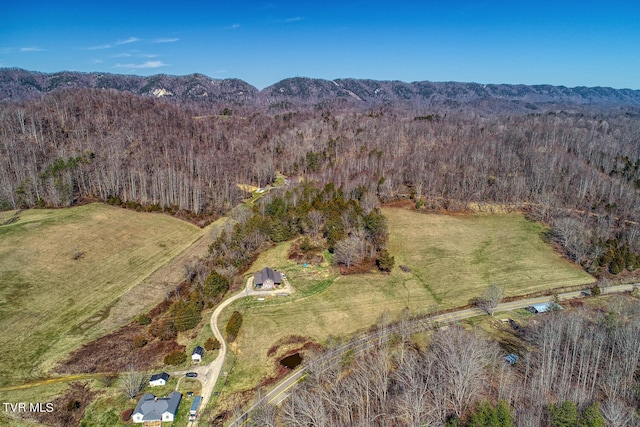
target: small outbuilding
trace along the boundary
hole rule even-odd
[[[165,372],[161,372],[163,373],[153,374],[151,377],[149,381],[149,385],[152,386],[163,386],[167,383],[169,378],[169,374]]]
[[[510,354],[504,358],[505,362],[509,364],[510,365],[514,365],[518,360],[518,356],[512,353],[513,354]]]
[[[192,354],[192,361],[195,362],[201,362],[203,357],[204,349],[200,346],[196,346],[193,351]]]
[[[259,272],[254,273],[254,287],[260,289],[272,289],[278,286],[282,283],[282,275],[281,273],[270,268],[266,267]]]
[[[526,310],[530,311],[531,313],[536,314],[548,312],[554,310],[562,310],[561,306],[555,302],[549,302],[545,303],[535,304],[526,308]]]

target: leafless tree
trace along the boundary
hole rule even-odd
[[[434,336],[430,348],[436,361],[433,366],[443,380],[441,385],[448,393],[452,410],[455,415],[461,416],[479,396],[483,390],[488,374],[485,368],[490,361],[497,360],[495,348],[486,341],[478,338],[478,336],[459,327],[452,327],[445,331],[439,331]]]
[[[487,287],[478,301],[478,305],[482,310],[486,311],[489,315],[493,316],[495,310],[498,305],[501,301],[504,296],[504,288],[496,284],[491,284],[488,288]]]
[[[277,413],[276,408],[272,405],[267,404],[256,411],[252,414],[247,425],[253,427],[277,427]]]
[[[606,399],[602,406],[602,415],[605,420],[607,427],[629,427],[638,425],[638,417],[633,407],[628,406],[624,401],[617,399]]]
[[[135,365],[130,365],[129,369],[125,372],[121,374],[120,383],[120,387],[127,397],[131,399],[135,398],[140,392],[144,387],[147,381],[147,376],[142,372],[137,371]]]
[[[310,230],[312,237],[317,237],[323,227],[324,222],[325,218],[321,211],[315,210],[311,210],[307,216],[309,221],[310,226]]]
[[[354,264],[356,264],[362,260],[364,256],[362,248],[363,244],[361,239],[352,235],[336,243],[334,253],[334,261],[338,264],[342,264],[349,268]]]

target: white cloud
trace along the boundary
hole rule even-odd
[[[36,52],[44,51],[46,50],[41,48],[35,47],[23,47],[19,48],[15,47],[0,47],[0,54],[12,54],[17,52],[21,53]]]
[[[145,54],[135,50],[132,50],[132,51],[114,54],[110,55],[110,57],[115,58],[127,58],[131,57],[140,58],[156,58],[160,56],[161,55],[155,54]]]
[[[271,20],[270,22],[276,24],[282,24],[293,23],[298,22],[304,20],[304,17],[298,16],[293,16],[295,17],[283,18],[279,18]]]
[[[226,27],[223,28],[225,29],[237,29],[241,27],[241,25],[236,23]]]
[[[171,43],[176,42],[181,40],[178,38],[158,38],[151,41],[154,43]]]
[[[107,44],[106,45],[92,46],[86,48],[86,50],[98,50],[109,49],[113,47],[113,45]]]
[[[114,66],[117,68],[140,69],[155,68],[164,67],[170,65],[160,61],[147,61],[147,62],[140,64],[121,64],[119,63]]]
[[[118,41],[114,44],[119,45],[121,45],[133,43],[140,41],[140,39],[136,37],[130,37],[126,39]]]
[[[114,48],[114,47],[123,45],[133,43],[140,41],[140,39],[136,37],[129,37],[129,38],[122,40],[117,41],[114,43],[92,46],[85,48],[85,50],[101,50]]]
[[[102,64],[104,61],[101,59],[96,59],[92,62],[95,64]]]

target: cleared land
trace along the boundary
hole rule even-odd
[[[222,316],[220,324],[223,328],[232,311],[237,309],[244,313],[244,323],[237,342],[230,346],[237,354],[230,379],[224,393],[250,388],[266,376],[275,374],[279,357],[294,346],[285,345],[272,356],[267,356],[268,349],[292,335],[301,335],[321,343],[337,336],[347,335],[367,328],[385,317],[395,319],[405,308],[415,314],[467,304],[471,298],[478,297],[492,282],[505,287],[507,296],[524,294],[556,287],[590,283],[594,279],[556,253],[540,238],[545,228],[517,214],[453,216],[418,213],[407,209],[386,208],[382,210],[388,219],[390,232],[389,250],[396,260],[396,266],[390,275],[372,274],[341,276],[329,264],[329,255],[325,254],[326,262],[321,265],[304,268],[286,258],[291,243],[283,243],[262,254],[251,267],[250,272],[269,266],[285,271],[297,293],[289,297],[274,297],[261,302],[254,298],[236,301]],[[410,272],[400,271],[399,264],[410,268]]]
[[[100,204],[91,204],[67,209],[49,210],[31,210],[19,212],[2,212],[0,231],[0,345],[3,350],[0,356],[0,384],[17,383],[43,374],[64,354],[102,333],[101,322],[109,316],[110,309],[117,304],[119,298],[203,235],[204,231],[190,224],[165,215],[140,213]],[[138,314],[130,311],[129,316]]]
[[[403,275],[403,280],[416,281],[431,292],[435,299],[445,307],[459,306],[480,295],[487,286],[494,284],[504,287],[506,296],[515,296],[552,288],[593,282],[594,278],[578,267],[552,251],[551,247],[543,241],[542,235],[547,229],[541,224],[528,221],[522,216],[517,214],[451,216],[419,213],[407,209],[387,208],[382,210],[389,221],[390,237],[389,250],[396,258],[396,265],[407,265],[413,272]]]

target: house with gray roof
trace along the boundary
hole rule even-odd
[[[282,283],[282,277],[281,273],[270,268],[266,267],[259,272],[254,273],[254,280],[253,284],[255,288],[262,289],[272,289],[278,286]]]
[[[175,391],[164,398],[159,398],[150,393],[145,393],[138,403],[132,415],[132,419],[134,423],[141,423],[149,421],[174,422],[182,396],[179,392]]]

